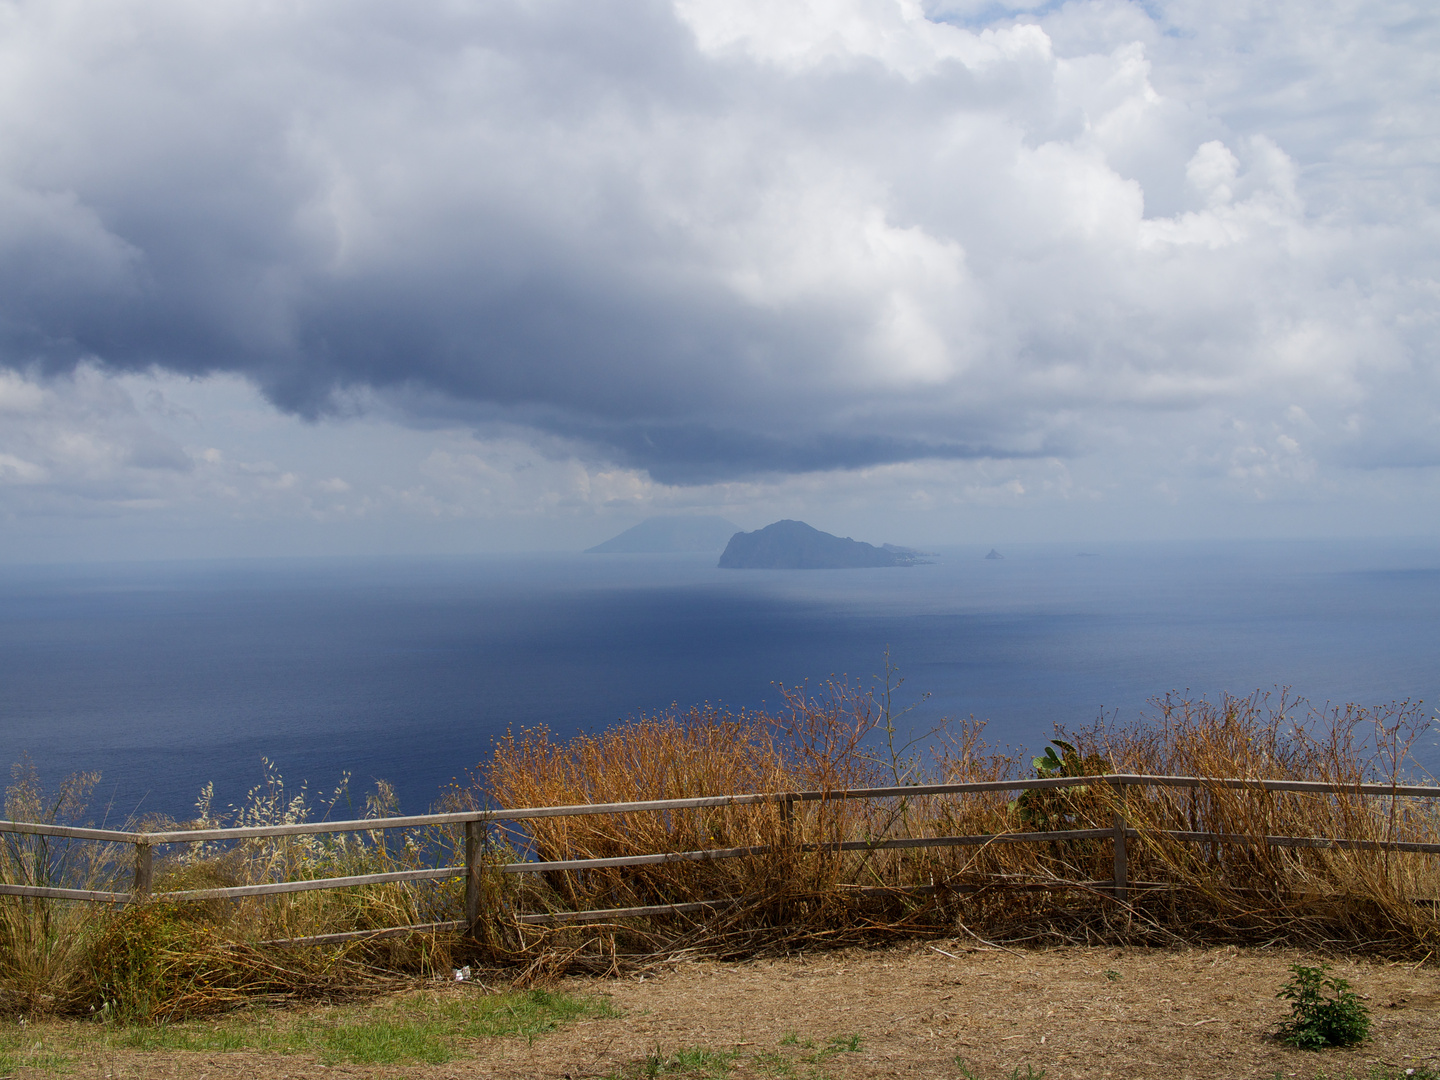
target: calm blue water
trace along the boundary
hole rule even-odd
[[[10,762],[27,752],[51,780],[70,770],[99,770],[113,820],[139,809],[186,816],[202,783],[213,779],[222,806],[261,778],[261,755],[275,759],[288,780],[328,789],[348,769],[361,786],[377,775],[395,783],[407,810],[425,810],[447,781],[473,767],[506,728],[545,723],[562,734],[644,711],[707,700],[736,707],[778,702],[774,684],[877,673],[887,644],[914,694],[933,695],[911,718],[927,726],[942,714],[987,717],[992,741],[1038,747],[1056,724],[1083,725],[1103,714],[1136,719],[1150,697],[1174,688],[1212,695],[1288,685],[1312,699],[1379,703],[1407,697],[1440,700],[1440,544],[1257,544],[1116,546],[1015,546],[1002,561],[985,561],[983,548],[945,550],[932,566],[829,572],[717,571],[711,557],[591,556],[405,561],[272,561],[11,568],[0,570],[0,744]],[[1434,768],[1440,748],[1431,738],[1420,754]]]

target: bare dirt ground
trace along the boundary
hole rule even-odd
[[[1292,963],[1319,963],[1318,957],[1282,950],[1137,950],[1070,948],[1011,953],[960,940],[732,963],[684,962],[640,978],[566,981],[565,990],[609,996],[620,1017],[584,1020],[539,1038],[486,1040],[466,1044],[464,1056],[443,1065],[325,1067],[312,1057],[230,1053],[74,1052],[70,1076],[218,1080],[240,1077],[552,1078],[727,1075],[736,1078],[966,1077],[995,1078],[1128,1078],[1132,1080],[1367,1076],[1378,1067],[1393,1076],[1410,1067],[1440,1067],[1440,969],[1365,960],[1335,960],[1332,967],[1366,998],[1374,1022],[1373,1039],[1357,1050],[1305,1052],[1284,1048],[1266,1037],[1288,1010],[1275,996]],[[455,987],[448,992],[476,994],[480,989]],[[42,1076],[24,1068],[15,1077]]]

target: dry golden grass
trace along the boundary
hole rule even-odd
[[[1363,947],[1419,956],[1440,945],[1436,914],[1440,877],[1433,855],[1216,843],[1181,843],[1162,831],[1440,842],[1440,822],[1430,801],[1341,794],[1266,793],[1221,787],[1115,789],[1101,782],[1063,792],[1036,793],[1017,804],[1001,792],[796,803],[788,821],[780,804],[529,821],[506,837],[517,854],[549,860],[754,846],[768,850],[750,858],[531,875],[503,882],[508,911],[575,910],[700,901],[737,901],[705,917],[627,920],[601,927],[535,927],[512,922],[490,942],[513,957],[594,969],[688,949],[740,956],[762,948],[956,932],[1040,942],[1286,942],[1314,947]],[[542,730],[503,739],[479,784],[502,807],[624,801],[760,791],[834,790],[905,783],[986,781],[1036,775],[1016,758],[986,748],[980,724],[948,724],[932,734],[925,759],[896,744],[896,725],[883,697],[837,681],[818,695],[786,690],[784,711],[774,715],[692,708],[558,743]],[[1322,780],[1345,784],[1398,781],[1424,719],[1404,704],[1373,711],[1352,707],[1317,716],[1282,696],[1204,701],[1161,699],[1149,720],[1125,728],[1101,725],[1074,735],[1064,770],[1069,775],[1119,773]],[[1113,846],[1108,839],[897,850],[836,851],[837,842],[1110,827],[1118,810],[1141,835],[1129,842],[1130,897],[1123,903],[1091,884],[1112,877]]]
[[[1315,946],[1379,946],[1403,952],[1427,952],[1438,944],[1435,900],[1440,897],[1436,857],[1428,854],[1224,844],[1183,844],[1157,834],[1163,829],[1227,833],[1252,838],[1274,835],[1433,843],[1440,841],[1440,820],[1434,800],[1331,794],[1243,791],[1212,784],[1196,789],[1128,789],[1123,812],[1143,833],[1132,854],[1132,878],[1164,884],[1168,892],[1149,906],[1170,905],[1169,921],[1209,940],[1275,938]],[[1081,746],[1104,757],[1112,771],[1214,777],[1317,780],[1343,785],[1406,783],[1409,749],[1428,723],[1418,708],[1405,703],[1371,711],[1353,706],[1318,714],[1281,697],[1276,702],[1262,696],[1211,703],[1162,698],[1149,722],[1116,732],[1097,727],[1078,740]]]

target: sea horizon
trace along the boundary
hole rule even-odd
[[[919,732],[946,716],[987,720],[987,742],[1037,752],[1055,728],[1138,721],[1151,699],[1172,691],[1211,699],[1288,688],[1315,704],[1434,699],[1440,544],[1421,540],[1113,542],[944,545],[926,566],[840,571],[740,571],[715,568],[715,555],[594,555],[551,553],[468,556],[321,557],[10,565],[0,570],[0,729],[14,761],[27,754],[50,786],[71,771],[101,772],[89,818],[111,821],[157,813],[184,820],[203,785],[213,782],[217,807],[240,802],[271,759],[290,787],[328,794],[348,771],[356,800],[377,777],[394,785],[405,811],[423,812],[451,780],[464,782],[504,731],[546,725],[560,738],[636,716],[706,702],[734,709],[776,708],[779,684],[818,686],[834,675],[869,684],[889,655],[905,681],[899,702],[924,701],[904,719]],[[1415,750],[1420,765],[1433,769],[1440,755],[1433,732]],[[1005,558],[983,559],[993,545]]]

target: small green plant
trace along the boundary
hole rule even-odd
[[[1122,975],[1119,971],[1112,969],[1107,969],[1102,973],[1107,980],[1112,982],[1121,980]]]
[[[1370,1020],[1367,1008],[1345,979],[1328,975],[1328,966],[1309,967],[1297,964],[1290,966],[1292,977],[1276,995],[1291,1002],[1291,1017],[1278,1026],[1277,1037],[1284,1043],[1302,1049],[1321,1049],[1332,1046],[1352,1046],[1364,1041],[1369,1036]]]

